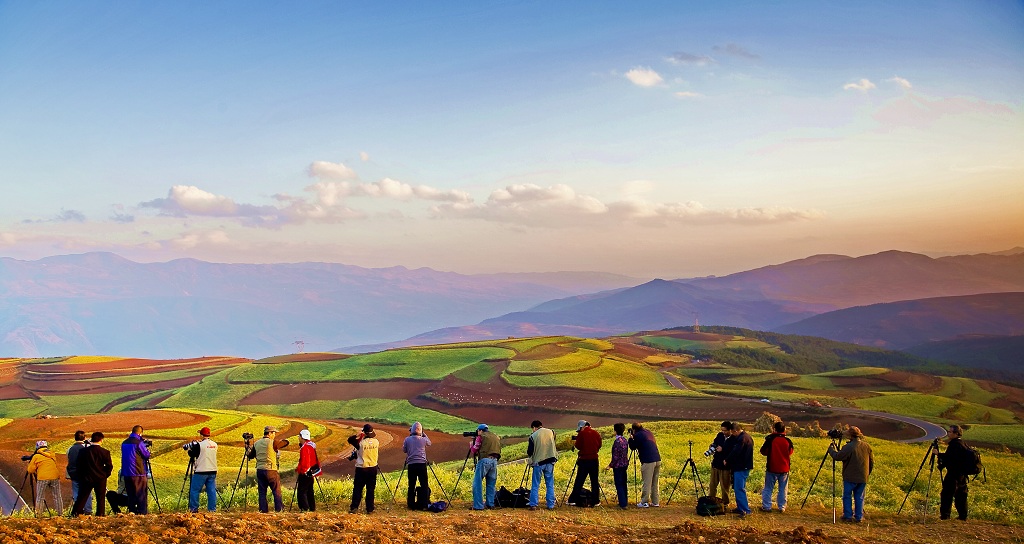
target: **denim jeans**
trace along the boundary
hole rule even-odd
[[[864,516],[864,501],[866,489],[866,483],[856,483],[845,481],[843,483],[843,519],[851,519],[862,520]]]
[[[763,491],[762,492],[762,508],[766,510],[770,510],[772,506],[772,492],[777,482],[778,488],[777,505],[780,511],[786,509],[787,499],[787,490],[789,473],[780,473],[766,472],[766,477]]]
[[[743,471],[736,471],[732,473],[733,481],[733,488],[737,509],[745,514],[751,514],[746,491],[746,483],[751,470],[745,470]]]
[[[72,498],[72,504],[78,499],[81,487],[80,483],[76,480],[71,480]],[[90,492],[87,496],[84,508],[86,513],[91,514],[93,513],[93,502],[92,495]]]
[[[628,494],[628,477],[627,475],[628,467],[624,467],[620,468],[613,468],[613,476],[617,494],[618,504],[621,508],[627,507],[629,499]]]
[[[541,477],[543,476],[545,483],[545,493],[546,505],[548,509],[554,508],[556,503],[556,496],[553,473],[554,463],[538,465],[533,467],[532,483],[530,493],[529,506],[534,507],[538,505],[539,501],[539,490]]]
[[[207,496],[207,510],[211,512],[215,512],[217,503],[216,478],[216,473],[211,473],[207,474],[193,474],[191,481],[189,492],[189,512],[197,512],[199,507],[200,492],[205,488]]]
[[[476,465],[473,482],[473,508],[477,510],[482,510],[486,506],[493,507],[495,504],[494,500],[495,494],[495,487],[497,476],[497,460],[490,457],[480,458]],[[486,503],[484,499],[484,481],[486,481]]]

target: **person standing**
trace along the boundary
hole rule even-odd
[[[863,439],[864,435],[857,426],[850,426],[846,432],[849,441],[837,452],[834,444],[830,444],[828,454],[835,460],[843,463],[842,475],[843,481],[843,513],[842,522],[861,522],[864,516],[864,500],[868,479],[873,469],[873,456],[871,447]]]
[[[299,456],[299,462],[296,469],[296,491],[299,510],[303,512],[316,510],[315,497],[315,478],[321,474],[321,470],[316,449],[316,445],[311,439],[311,432],[307,429],[302,429],[299,434],[300,441]]]
[[[785,513],[787,502],[787,489],[790,466],[790,459],[794,449],[793,443],[785,434],[785,426],[780,420],[773,424],[773,433],[765,437],[765,441],[760,449],[760,453],[767,457],[766,466],[766,477],[762,495],[762,510],[769,513],[772,509],[772,493],[777,482],[778,486],[777,505],[781,513]]]
[[[89,511],[89,506],[92,492],[96,493],[96,504],[95,515],[99,517],[105,516],[106,496],[106,483],[113,470],[112,459],[109,451],[101,446],[105,436],[100,432],[94,432],[91,436],[91,445],[80,452],[77,459],[77,475],[79,482],[79,495],[74,504],[72,511],[72,516],[78,516]]]
[[[210,439],[211,432],[210,428],[206,427],[199,430],[199,439],[189,444],[187,449],[189,457],[194,460],[193,471],[189,492],[189,512],[198,512],[200,492],[205,488],[207,496],[207,511],[212,512],[216,511],[217,499],[216,483],[217,469],[217,458],[218,444]]]
[[[86,433],[82,429],[75,432],[74,438],[75,442],[70,447],[67,452],[67,457],[66,476],[71,481],[72,497],[72,505],[78,500],[80,484],[77,475],[77,469],[78,457],[81,451],[89,445],[86,439]],[[92,513],[92,499],[91,495],[87,494],[87,502],[84,511]]]
[[[577,471],[569,501],[569,505],[588,506],[594,506],[600,503],[600,489],[598,479],[599,466],[598,455],[602,443],[602,439],[599,433],[591,427],[590,423],[581,419],[578,423],[576,439],[573,446],[578,450]],[[589,501],[581,505],[578,497],[588,476],[590,478],[591,490]]]
[[[616,489],[618,504],[620,509],[626,509],[628,506],[628,495],[627,472],[629,460],[628,446],[628,442],[623,435],[625,431],[625,425],[622,423],[616,423],[613,428],[616,436],[612,443],[611,454],[611,460],[607,468],[613,470],[613,478]]]
[[[527,455],[532,469],[532,483],[530,493],[529,510],[537,510],[539,502],[539,489],[542,476],[545,483],[545,492],[546,506],[547,510],[554,510],[556,503],[556,496],[553,472],[554,466],[557,461],[557,450],[555,433],[550,429],[544,428],[540,420],[534,420],[531,424],[532,433],[528,441]]]
[[[132,428],[131,434],[121,443],[121,473],[124,479],[126,493],[128,497],[128,503],[127,508],[129,512],[142,515],[148,514],[148,462],[151,455],[142,437],[143,429],[142,425],[137,425]]]
[[[426,448],[431,445],[431,441],[425,434],[419,422],[414,422],[410,429],[410,435],[403,441],[403,451],[406,455],[406,464],[408,476],[407,508],[411,510],[417,507],[415,491],[417,482],[423,489],[429,489],[428,482],[428,474]]]
[[[495,507],[494,497],[497,474],[497,462],[501,456],[500,437],[489,431],[489,427],[485,424],[480,424],[477,429],[477,435],[471,444],[470,453],[477,459],[474,473],[472,494],[473,498],[472,510],[482,510]]]
[[[732,485],[732,473],[724,466],[724,460],[728,457],[732,444],[731,437],[732,421],[723,421],[718,434],[713,441],[711,447],[714,451],[711,462],[710,489],[709,498],[716,499],[720,487],[723,507],[728,505],[730,495],[729,490]]]
[[[354,514],[358,511],[365,488],[366,502],[366,513],[370,515],[375,509],[375,495],[376,477],[378,473],[379,442],[371,425],[365,424],[359,436],[357,449],[353,452],[356,460],[355,467],[353,495],[349,511]]]
[[[724,466],[730,471],[733,483],[733,490],[736,501],[736,508],[731,511],[743,517],[752,513],[748,501],[746,490],[746,485],[749,474],[753,467],[753,451],[754,445],[752,437],[745,431],[740,423],[733,421],[731,434],[733,442],[729,454],[723,462]]]
[[[272,426],[265,426],[263,438],[255,442],[249,453],[249,458],[256,460],[256,475],[259,510],[263,513],[269,513],[269,503],[265,493],[270,490],[273,496],[275,512],[280,512],[284,510],[279,471],[279,464],[280,450],[288,445],[288,440],[276,440],[277,428]]]
[[[639,508],[660,507],[660,494],[659,483],[661,463],[660,453],[653,433],[638,422],[634,422],[631,426],[631,437],[628,441],[629,448],[635,450],[641,466],[642,481],[643,479],[641,498],[637,505]]]
[[[36,444],[36,448],[26,469],[27,473],[36,476],[35,511],[36,516],[42,516],[46,509],[45,494],[48,490],[54,500],[53,507],[58,516],[63,515],[63,501],[60,486],[59,473],[56,462],[56,455],[49,450],[46,440],[39,440]]]
[[[943,477],[940,498],[940,519],[949,520],[953,505],[955,505],[959,520],[966,520],[968,516],[968,479],[967,470],[970,464],[974,462],[974,455],[962,441],[962,428],[957,425],[951,425],[947,432],[948,443],[946,451],[938,454],[940,468],[945,468],[947,474]]]

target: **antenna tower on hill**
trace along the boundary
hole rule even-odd
[[[296,340],[296,341],[292,343],[297,347],[297,353],[303,353],[304,351],[305,344],[303,340]]]
[[[694,318],[695,318],[695,322],[693,330],[696,334],[700,332],[699,320],[699,316],[697,312],[693,312]]]

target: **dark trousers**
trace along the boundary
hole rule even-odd
[[[618,503],[620,507],[624,508],[628,506],[628,485],[627,481],[628,477],[628,467],[623,467],[621,468],[613,468],[613,475],[614,483],[616,488]]]
[[[598,479],[599,463],[595,458],[594,460],[577,460],[577,473],[574,481],[572,493],[568,502],[577,503],[575,499],[584,485],[586,478],[590,477],[591,489],[591,493],[589,502],[586,506],[593,504],[597,504],[600,500]]]
[[[417,480],[421,487],[428,488],[428,480],[427,465],[424,463],[415,463],[407,465],[408,479],[407,508],[414,509],[416,500],[415,491]]]
[[[85,508],[91,493],[95,492],[96,497],[95,516],[105,516],[106,480],[98,482],[91,482],[79,481],[78,484],[79,493],[72,510],[72,516],[78,516],[85,513]]]
[[[272,491],[274,499],[275,512],[282,512],[284,508],[280,485],[280,479],[278,471],[272,471],[260,469],[256,471],[257,481],[259,510],[263,513],[269,512],[269,506],[266,494],[268,487]]]
[[[377,467],[364,468],[360,467],[355,469],[353,494],[350,511],[355,511],[359,508],[364,489],[366,493],[366,512],[370,513],[374,511],[376,476],[378,471]]]
[[[127,508],[128,512],[138,514],[148,514],[148,480],[146,476],[129,476],[123,478],[125,486],[125,491],[128,497],[128,503]]]
[[[296,481],[296,490],[298,506],[300,511],[316,511],[315,498],[315,486],[314,477],[303,474],[298,474]]]
[[[940,496],[940,517],[947,520],[951,514],[951,508],[955,505],[959,520],[966,520],[968,516],[968,476],[947,472],[942,481],[942,486]]]

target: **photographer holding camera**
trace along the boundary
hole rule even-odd
[[[628,441],[629,448],[635,450],[641,466],[642,481],[643,479],[641,498],[636,507],[641,508],[656,507],[660,506],[660,494],[659,485],[660,469],[662,464],[659,450],[656,442],[653,433],[637,421],[631,424],[631,437]]]
[[[743,517],[752,513],[749,507],[746,490],[746,483],[750,472],[753,468],[753,451],[754,445],[752,437],[744,431],[742,425],[733,421],[731,433],[732,437],[731,448],[729,453],[723,461],[723,465],[732,473],[733,490],[736,501],[736,508],[731,511]]]
[[[127,508],[130,513],[141,514],[148,514],[148,484],[147,463],[151,455],[142,434],[144,430],[141,425],[135,425],[127,439],[122,442],[121,447],[122,460],[121,471],[124,481],[128,502]]]
[[[500,438],[495,434],[490,432],[487,424],[480,424],[477,429],[475,438],[471,444],[470,452],[476,459],[476,466],[474,472],[472,491],[473,501],[472,510],[482,510],[495,507],[495,488],[497,476],[497,462],[501,456]]]
[[[378,463],[380,446],[371,424],[364,424],[362,431],[356,438],[354,442],[350,436],[349,443],[355,442],[355,450],[349,459],[355,459],[355,466],[353,494],[349,512],[353,514],[358,512],[364,489],[366,494],[366,513],[370,515],[375,509],[375,494],[376,480],[379,470]]]
[[[729,490],[732,485],[732,473],[724,466],[724,461],[728,456],[732,447],[731,434],[732,422],[723,420],[720,431],[704,454],[705,457],[712,456],[711,463],[710,489],[709,494],[710,499],[716,499],[719,488],[721,489],[723,507],[729,505]]]
[[[773,433],[767,436],[760,450],[761,454],[767,457],[766,466],[766,477],[762,495],[762,511],[771,512],[772,492],[777,481],[778,485],[777,505],[780,512],[785,513],[787,501],[787,487],[790,468],[790,458],[794,450],[793,442],[785,435],[785,427],[782,421],[776,421],[773,426]]]
[[[217,458],[218,444],[210,439],[211,431],[207,426],[198,431],[200,438],[183,446],[190,458],[194,460],[192,477],[189,490],[189,512],[198,512],[200,492],[205,488],[207,496],[207,508],[209,512],[215,512],[217,503],[216,479],[217,473]]]
[[[73,506],[72,515],[77,516],[90,511],[91,497],[93,491],[96,495],[96,506],[95,515],[100,517],[105,516],[106,483],[113,470],[112,459],[109,451],[101,446],[104,436],[102,432],[93,432],[91,438],[91,445],[80,452],[77,459],[77,476],[79,483],[79,495]]]
[[[415,492],[417,481],[422,489],[428,489],[428,474],[426,448],[432,444],[430,440],[423,431],[421,423],[415,422],[410,428],[410,435],[404,439],[402,450],[407,455],[406,462],[408,474],[407,508],[411,510],[417,507]]]
[[[834,442],[830,445],[827,453],[835,460],[843,463],[842,475],[843,481],[843,513],[842,522],[861,522],[864,515],[864,499],[869,476],[873,469],[873,456],[871,446],[862,440],[863,434],[857,426],[850,426],[846,432],[848,439],[848,443],[836,452]]]
[[[940,470],[944,468],[946,473],[942,480],[942,485],[940,495],[940,519],[945,520],[950,518],[952,507],[955,505],[959,520],[965,521],[968,516],[968,467],[976,461],[974,455],[962,441],[962,428],[958,425],[951,425],[948,429],[947,436],[949,440],[945,452],[937,454]]]
[[[256,459],[256,471],[258,502],[260,512],[269,513],[269,505],[266,495],[268,488],[272,491],[274,501],[275,511],[280,512],[284,510],[279,471],[279,464],[280,450],[290,443],[286,440],[276,440],[277,429],[272,426],[265,426],[263,439],[257,440],[249,451],[249,459]]]
[[[314,479],[321,474],[321,471],[315,444],[311,439],[311,432],[307,429],[302,429],[299,434],[300,441],[299,456],[299,462],[297,467],[296,490],[299,512],[316,511],[315,498]]]
[[[598,460],[598,453],[601,447],[602,439],[599,433],[591,427],[590,423],[581,419],[578,423],[577,434],[574,438],[574,448],[578,450],[577,466],[578,470],[568,502],[569,505],[584,506],[594,506],[600,503],[600,490],[598,480],[599,465]],[[587,477],[590,477],[591,489],[589,497],[586,501],[580,501],[579,496]]]
[[[67,452],[67,457],[66,476],[71,481],[72,499],[72,505],[76,502],[80,493],[79,489],[80,485],[77,470],[78,458],[81,451],[89,446],[89,442],[86,438],[86,433],[82,429],[75,432],[74,438],[75,442],[70,447]],[[91,513],[92,509],[92,496],[87,494],[87,500],[85,510]]]
[[[59,473],[56,462],[56,455],[48,450],[48,444],[44,439],[36,442],[36,448],[29,460],[26,470],[28,474],[34,475],[36,479],[35,512],[37,516],[42,516],[46,508],[45,499],[45,493],[48,489],[55,501],[53,507],[60,516],[63,512],[62,494],[60,487]]]

